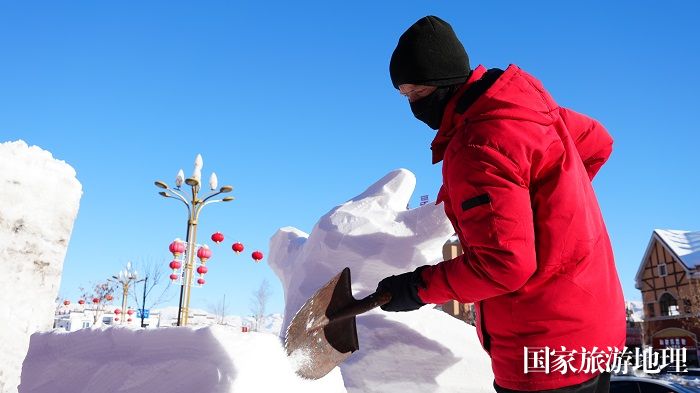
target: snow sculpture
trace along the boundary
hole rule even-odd
[[[285,293],[285,315],[282,329],[283,333],[295,313],[316,290],[345,267],[350,267],[354,296],[359,299],[374,291],[379,280],[388,275],[406,272],[422,265],[442,261],[442,246],[454,232],[441,205],[427,204],[418,208],[407,210],[409,199],[415,188],[415,177],[409,170],[399,169],[388,174],[356,197],[334,208],[320,219],[309,235],[293,227],[282,228],[271,238],[269,264],[281,280]],[[479,344],[474,328],[428,305],[417,311],[406,313],[387,313],[378,309],[357,317],[360,350],[339,367],[348,392],[492,392],[493,375],[488,357]]]
[[[35,146],[30,147],[23,141],[0,143],[0,228],[0,302],[0,349],[0,393],[16,392],[23,360],[27,352],[31,333],[52,328],[55,302],[60,283],[64,259],[83,189],[76,178],[75,170],[64,162],[54,159],[50,153]]]

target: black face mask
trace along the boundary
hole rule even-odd
[[[457,91],[461,84],[456,85],[444,86],[438,88],[429,95],[410,103],[411,110],[416,118],[427,124],[430,128],[435,130],[439,129],[446,106],[453,94]]]

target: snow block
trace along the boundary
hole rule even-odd
[[[30,147],[23,141],[0,143],[0,228],[0,302],[0,349],[0,393],[17,393],[22,362],[26,355],[31,333],[52,328],[55,301],[59,288],[64,260],[82,192],[82,187],[73,168],[64,162],[53,158],[51,153],[35,146]]]
[[[309,234],[292,227],[281,228],[270,240],[268,263],[279,278],[285,291],[285,314],[282,328],[284,333],[290,321],[305,301],[330,279],[346,267],[350,267],[354,297],[360,298],[374,292],[379,280],[387,276],[410,271],[421,265],[441,262],[443,244],[453,235],[454,231],[441,206],[430,203],[414,209],[406,209],[417,182],[412,172],[399,168],[385,176],[356,197],[334,208],[320,219]],[[347,391],[352,393],[387,392],[440,392],[493,392],[493,375],[488,356],[480,346],[474,327],[428,305],[417,311],[404,313],[388,313],[378,309],[357,317],[360,350],[352,355],[340,368]]]
[[[124,393],[161,392],[176,393],[241,393],[252,392],[327,393],[346,393],[339,371],[316,381],[303,380],[294,373],[278,336],[265,333],[242,333],[238,327],[213,326],[199,329],[180,327],[140,330],[118,327],[85,329],[69,333],[52,332],[32,334],[29,352],[22,370],[22,382],[18,389],[22,393],[53,393],[57,392]]]

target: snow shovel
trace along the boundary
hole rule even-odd
[[[315,380],[327,375],[332,369],[344,361],[355,351],[359,350],[355,316],[387,303],[391,300],[391,294],[386,292],[376,292],[360,300],[356,300],[351,293],[350,269],[346,267],[313,295],[296,314],[288,326],[285,339],[285,346],[287,354],[296,367],[296,373],[302,377]]]

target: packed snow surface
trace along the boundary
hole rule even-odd
[[[53,158],[50,153],[35,146],[29,146],[23,141],[0,143],[0,227],[0,316],[0,393],[17,393],[22,363],[30,343],[30,335],[36,331],[50,329],[52,325],[56,297],[58,293],[64,261],[74,222],[77,215],[82,188],[76,177],[74,169],[64,162]]]

